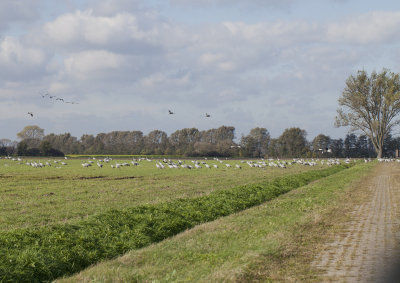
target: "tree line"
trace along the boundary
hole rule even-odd
[[[154,130],[145,135],[140,131],[114,131],[107,133],[100,133],[96,135],[84,134],[79,139],[69,133],[44,135],[44,130],[37,126],[26,126],[17,136],[21,139],[20,143],[6,139],[0,139],[0,155],[37,156],[62,156],[66,154],[130,155],[176,155],[189,157],[246,157],[257,158],[332,157],[343,158],[347,157],[354,158],[371,158],[377,155],[372,142],[366,135],[347,134],[344,138],[335,139],[323,134],[317,135],[311,142],[306,139],[306,131],[296,127],[285,129],[278,138],[271,138],[269,131],[265,128],[259,127],[254,128],[246,135],[242,135],[239,141],[235,141],[235,127],[227,126],[201,131],[195,128],[185,128],[174,132],[170,135],[163,131]],[[400,145],[400,138],[392,138],[389,134],[385,140],[383,151],[384,156],[395,156],[395,151]]]

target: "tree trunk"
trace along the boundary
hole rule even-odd
[[[378,148],[380,149],[377,149],[377,158],[382,158],[382,148]]]

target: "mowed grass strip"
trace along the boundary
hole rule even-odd
[[[0,280],[7,282],[23,281],[36,282],[51,280],[60,276],[76,272],[96,262],[123,254],[129,250],[140,248],[174,235],[201,223],[207,222],[262,203],[315,180],[331,175],[348,168],[346,164],[313,171],[287,176],[279,177],[272,181],[256,185],[247,185],[212,193],[206,196],[192,199],[180,199],[165,203],[135,207],[130,209],[114,210],[91,217],[84,221],[74,224],[57,225],[35,229],[17,229],[12,231],[0,233]]]
[[[364,176],[372,170],[377,163],[359,164],[359,165],[317,181],[288,193],[263,204],[217,220],[197,226],[180,234],[148,247],[132,251],[119,258],[100,263],[71,277],[57,280],[57,282],[296,282],[300,281],[307,282],[316,280],[318,272],[309,266],[318,250],[319,244],[325,240],[324,236],[332,227],[336,220],[334,216],[342,217],[342,202],[353,190]]]

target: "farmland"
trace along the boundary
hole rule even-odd
[[[173,235],[195,225],[213,220],[261,203],[312,181],[337,173],[349,166],[331,166],[319,163],[314,166],[307,166],[296,163],[292,165],[286,163],[286,168],[270,166],[250,167],[247,163],[236,160],[203,160],[197,164],[200,168],[171,168],[157,169],[155,161],[140,160],[139,165],[111,167],[131,160],[113,160],[104,164],[103,168],[97,167],[95,159],[93,166],[83,167],[82,164],[89,163],[87,159],[72,159],[59,161],[46,159],[34,161],[2,159],[0,163],[0,176],[2,183],[0,194],[2,204],[0,214],[1,230],[3,241],[9,261],[15,261],[17,265],[31,264],[30,268],[22,266],[13,271],[3,266],[0,272],[16,272],[23,278],[34,278],[38,281],[52,279],[56,276],[65,275],[81,269],[67,267],[62,271],[53,272],[59,268],[58,261],[68,265],[68,259],[81,263],[81,268],[102,259],[114,257],[134,248],[139,248]],[[64,247],[73,245],[76,237],[76,241],[87,247],[98,246],[102,249],[84,256],[88,248],[58,259],[56,253],[64,254]],[[48,163],[52,165],[36,168],[27,165],[27,162]],[[143,235],[139,233],[144,233],[141,242],[131,241],[133,235]],[[77,257],[81,252],[84,259],[93,259],[83,263],[81,258]],[[44,266],[50,262],[56,265],[45,270]],[[16,256],[11,254],[14,246],[19,246],[15,250]],[[196,164],[187,159],[184,164]],[[33,254],[27,258],[26,254],[28,250]],[[18,243],[22,236],[24,245]],[[210,170],[202,162],[210,165]],[[218,164],[218,168],[211,167]]]
[[[178,170],[168,169],[160,170],[156,168],[155,162],[141,161],[139,166],[122,167],[118,169],[112,169],[110,165],[130,160],[114,160],[100,168],[96,166],[96,162],[90,167],[84,168],[80,165],[88,159],[77,159],[61,160],[56,164],[57,159],[49,160],[52,165],[41,168],[34,168],[24,163],[36,161],[44,163],[49,159],[29,159],[21,161],[16,161],[0,159],[0,177],[2,185],[0,189],[2,205],[0,211],[1,230],[6,230],[69,222],[80,219],[115,208],[121,209],[143,204],[157,203],[177,198],[188,198],[197,197],[215,191],[235,186],[261,182],[285,174],[292,174],[321,168],[323,166],[289,166],[285,169],[270,167],[268,169],[252,168],[238,161],[228,161],[223,164],[241,164],[242,169],[229,168],[216,161],[209,161],[209,165],[218,164],[218,169]],[[64,160],[68,165],[61,165]],[[191,164],[190,160],[186,162]]]

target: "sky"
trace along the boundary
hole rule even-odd
[[[235,127],[237,140],[255,127],[265,127],[275,139],[287,128],[296,127],[306,130],[309,141],[321,133],[336,138],[344,137],[349,129],[333,127],[339,100],[347,78],[361,70],[380,72],[384,67],[395,73],[400,72],[400,1],[338,0],[68,0],[0,0],[0,138],[17,139],[16,134],[28,125],[37,125],[45,130],[45,134],[59,134],[68,133],[79,138],[84,134],[95,134],[116,131],[139,130],[146,134],[155,129],[171,133],[179,129],[195,127],[202,131],[224,125]],[[169,116],[168,109],[176,113]]]

